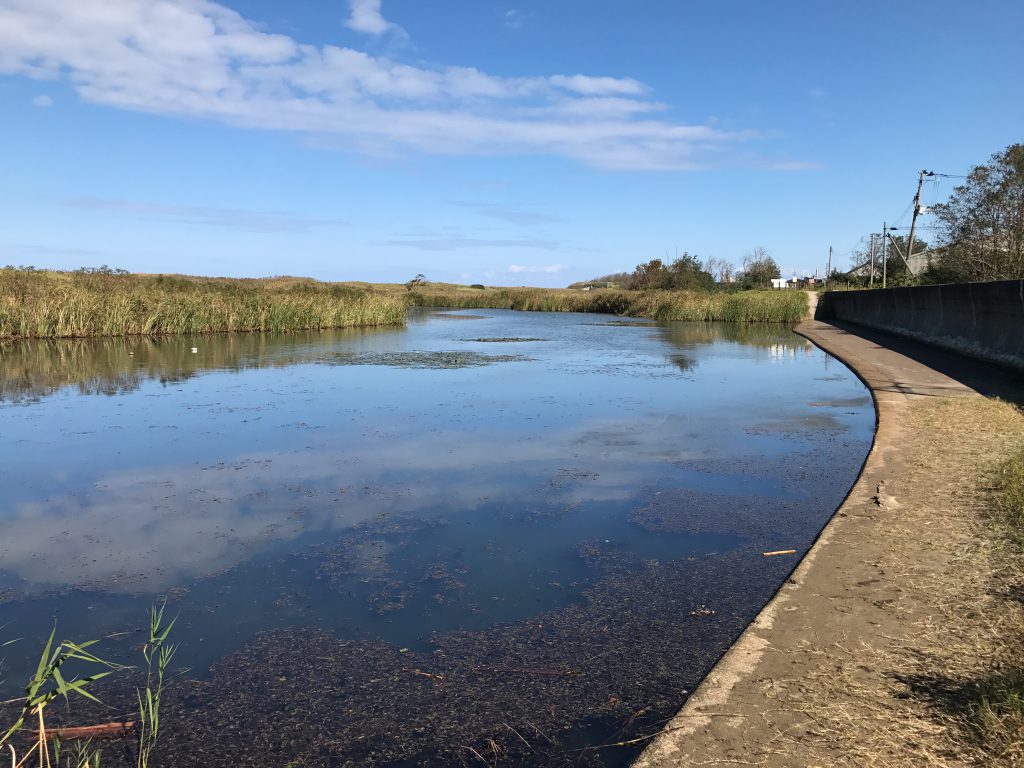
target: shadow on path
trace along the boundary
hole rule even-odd
[[[871,342],[879,349],[890,350],[946,376],[988,397],[995,397],[1024,406],[1024,376],[1008,368],[952,352],[904,337],[850,323],[830,322],[831,325],[843,332]]]

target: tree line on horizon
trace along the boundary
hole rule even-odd
[[[569,288],[600,287],[612,287],[628,290],[681,290],[710,291],[718,289],[745,290],[770,288],[772,279],[781,277],[781,271],[777,263],[767,250],[762,247],[758,247],[746,255],[740,268],[724,258],[712,257],[702,260],[698,256],[684,252],[668,263],[656,258],[637,265],[633,271],[609,274],[590,280],[571,284]]]

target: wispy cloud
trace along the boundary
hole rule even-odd
[[[509,223],[520,225],[527,225],[547,223],[557,223],[565,220],[547,214],[515,207],[492,203],[450,200],[450,205],[474,210],[481,215]]]
[[[21,258],[39,256],[68,256],[101,257],[110,255],[104,251],[99,250],[75,248],[68,248],[35,244],[0,244],[0,252],[8,258],[13,254]]]
[[[409,237],[386,241],[383,245],[409,247],[429,251],[450,251],[470,249],[509,248],[524,248],[551,251],[559,249],[560,243],[555,241],[530,238],[495,239],[485,238],[476,238],[457,235],[439,235],[437,236]]]
[[[509,9],[504,15],[504,23],[506,27],[511,30],[520,30],[524,25],[533,15],[532,13],[525,13],[516,9]]]
[[[44,108],[53,106],[54,102],[50,96],[43,94],[44,95],[39,95],[33,98],[31,102],[33,106]]]
[[[378,36],[390,32],[405,36],[404,30],[399,26],[384,19],[382,13],[382,0],[349,0],[350,16],[347,26],[356,31],[367,34]]]
[[[107,211],[143,217],[159,217],[182,223],[212,226],[244,231],[266,233],[306,233],[316,227],[344,225],[344,221],[336,220],[307,218],[290,213],[273,211],[260,211],[226,208],[167,204],[89,197],[59,198],[60,203],[70,208]]]
[[[179,117],[206,119],[246,128],[295,132],[353,152],[389,155],[412,152],[458,155],[542,155],[569,158],[594,167],[629,170],[685,170],[735,161],[737,147],[759,137],[757,131],[731,131],[710,125],[690,125],[650,115],[664,106],[651,99],[648,86],[632,78],[558,73],[543,77],[499,77],[468,67],[410,65],[345,47],[305,44],[286,35],[269,33],[215,0],[118,0],[114,7],[109,0],[3,0],[0,4],[0,73],[43,79],[66,79],[84,101],[116,108]],[[379,0],[352,1],[350,25],[374,35],[394,27],[382,16]]]
[[[828,95],[826,90],[821,87],[813,87],[808,92],[811,97],[816,99],[820,99],[824,98]]]
[[[512,264],[507,268],[507,272],[513,274],[529,273],[534,274],[555,274],[564,271],[565,267],[560,264],[537,266],[532,266]]]

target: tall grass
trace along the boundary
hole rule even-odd
[[[127,671],[131,668],[106,661],[86,650],[100,642],[94,639],[80,644],[65,640],[55,645],[56,625],[46,642],[35,672],[26,685],[24,697],[4,703],[22,703],[15,721],[5,731],[0,727],[0,749],[6,762],[9,752],[12,768],[100,768],[102,753],[93,746],[92,738],[101,734],[123,736],[134,731],[137,737],[137,768],[148,768],[158,742],[161,699],[165,689],[165,676],[178,646],[167,642],[176,620],[164,621],[164,606],[151,608],[149,638],[143,647],[143,656],[146,662],[145,687],[137,690],[139,721],[105,723],[92,726],[50,729],[46,723],[46,708],[60,696],[67,702],[72,694],[100,703],[94,694],[97,682],[116,671]],[[12,742],[13,738],[29,724],[36,724],[37,728],[26,752],[19,758]],[[72,673],[67,668],[76,666],[80,669],[96,670],[83,678]],[[61,738],[80,740],[71,750],[62,750]],[[0,645],[11,645],[12,640]]]
[[[369,290],[293,278],[258,280],[199,278],[134,275],[109,272],[68,273],[6,268],[0,270],[0,338],[46,338],[210,333],[234,331],[257,331],[276,332],[403,324],[407,300],[397,295],[386,295]]]
[[[1011,614],[1016,620],[1016,626],[1012,626],[1001,640],[1010,648],[1014,660],[1001,666],[990,675],[966,686],[968,725],[979,739],[982,746],[1003,765],[1024,765],[1024,662],[1021,655],[1024,626],[1021,622],[1021,613]],[[1023,572],[1020,559],[1024,554],[1024,450],[1018,450],[998,468],[994,483],[995,499],[993,520],[997,534],[1008,546],[1013,560],[1008,571],[1015,571],[1018,580]]]
[[[797,323],[807,314],[807,299],[803,291],[756,291],[729,293],[715,293],[684,291],[643,291],[595,290],[587,292],[567,289],[515,288],[488,288],[484,290],[452,286],[429,285],[410,292],[412,303],[421,306],[472,308],[498,308],[520,310],[605,313],[662,320],[701,321],[719,321],[741,323]]]
[[[1024,450],[1016,453],[1001,466],[997,476],[996,486],[997,490],[996,505],[998,520],[1007,538],[1024,552]]]

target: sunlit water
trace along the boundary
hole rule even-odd
[[[643,323],[601,316],[477,311],[417,313],[405,329],[304,334],[30,343],[0,346],[0,640],[23,638],[5,649],[3,692],[19,689],[55,619],[60,635],[78,639],[106,637],[106,656],[130,663],[138,653],[139,629],[149,604],[166,598],[178,622],[179,662],[194,678],[268,629],[316,627],[338,638],[385,642],[409,654],[429,654],[447,633],[485,631],[570,607],[610,573],[647,573],[655,564],[747,561],[762,569],[752,585],[729,588],[768,596],[794,563],[761,566],[761,549],[806,549],[849,488],[870,445],[874,416],[866,389],[841,365],[783,327]],[[733,617],[737,626],[750,619],[746,606]]]

